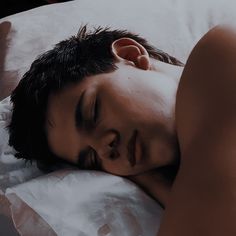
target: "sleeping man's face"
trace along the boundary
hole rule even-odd
[[[49,146],[54,153],[59,157],[72,163],[79,164],[80,167],[87,169],[100,169],[113,174],[123,176],[134,175],[152,169],[172,164],[178,158],[176,145],[177,145],[174,116],[175,110],[175,100],[176,92],[182,68],[153,60],[154,61],[148,70],[141,69],[134,65],[130,65],[122,62],[117,63],[118,69],[113,72],[87,77],[83,81],[65,88],[55,94],[51,94],[48,105],[47,122],[46,126]]]

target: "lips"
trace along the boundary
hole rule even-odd
[[[136,165],[136,159],[135,152],[136,142],[138,131],[136,130],[135,129],[129,141],[127,146],[128,152],[128,159],[132,167]]]

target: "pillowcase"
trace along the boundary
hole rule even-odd
[[[58,235],[83,236],[100,235],[98,236],[113,235],[131,236],[144,235],[155,236],[158,232],[162,211],[159,205],[142,191],[133,183],[127,179],[96,171],[66,170],[61,170],[35,179],[23,184],[7,189],[6,195],[11,203],[12,214],[17,230],[23,235],[47,235],[54,235]]]

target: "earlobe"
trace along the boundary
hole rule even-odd
[[[117,40],[116,40],[112,43],[111,48],[113,54],[117,61],[124,61],[131,62],[140,69],[147,70],[150,68],[150,59],[148,54],[145,48],[140,44],[134,40],[130,38],[121,38]]]
[[[150,61],[149,56],[145,55],[142,55],[138,57],[137,60],[137,64],[140,69],[146,70],[150,69]]]

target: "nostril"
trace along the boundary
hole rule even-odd
[[[111,152],[109,158],[112,160],[114,160],[120,156],[120,154],[115,150]]]
[[[113,148],[116,144],[116,140],[114,140],[108,145]]]
[[[113,148],[118,146],[118,145],[120,141],[120,134],[117,132],[115,132],[115,137],[112,141],[112,142],[109,143],[109,147]]]
[[[119,139],[117,135],[114,140],[113,138],[113,141],[108,145],[112,148],[113,148],[117,146],[118,145],[118,141]]]

